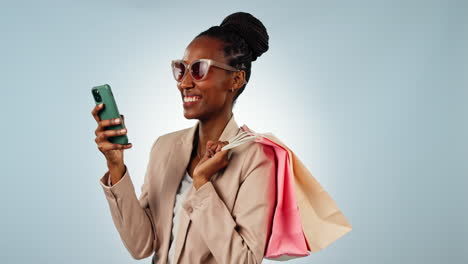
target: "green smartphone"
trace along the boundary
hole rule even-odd
[[[99,116],[101,120],[120,118],[120,114],[118,110],[116,102],[111,89],[110,85],[106,84],[98,86],[92,88],[92,94],[96,105],[104,103],[104,108],[99,111]],[[128,144],[128,139],[126,134],[123,135],[115,136],[108,138],[110,142],[117,144]],[[108,129],[116,130],[120,129],[125,128],[125,124],[123,123],[116,125],[112,125],[105,128],[105,130],[110,130]]]

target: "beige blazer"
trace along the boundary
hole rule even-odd
[[[226,263],[261,263],[265,251],[266,243],[271,231],[271,220],[275,203],[275,162],[268,157],[273,157],[273,148],[254,142],[248,142],[231,150],[230,164],[213,176],[212,180],[197,190],[192,186],[181,208],[178,233],[175,239],[175,263]],[[153,255],[153,263],[163,264],[167,262],[172,227],[173,209],[177,190],[190,161],[194,137],[199,121],[195,126],[163,135],[157,138],[152,145],[140,198],[136,197],[135,191],[128,167],[121,180],[111,187],[107,186],[109,171],[99,180],[108,201],[113,221],[125,246],[134,259],[143,259]],[[232,116],[218,140],[225,141],[242,132]]]

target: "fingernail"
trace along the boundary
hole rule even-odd
[[[123,133],[127,130],[125,129],[121,129],[120,132]]]
[[[115,118],[117,119],[114,119],[115,124],[116,123],[120,123],[120,119],[119,118]]]

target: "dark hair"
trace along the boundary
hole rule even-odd
[[[229,65],[246,72],[246,81],[249,81],[251,73],[251,63],[268,50],[268,43],[269,37],[267,31],[262,22],[250,14],[245,12],[236,12],[226,17],[219,26],[213,26],[197,35],[194,39],[203,36],[207,36],[216,38],[224,42],[224,54]],[[233,104],[235,104],[237,98],[243,91],[247,84],[244,84],[235,95]]]

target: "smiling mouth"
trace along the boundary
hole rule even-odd
[[[183,102],[185,103],[189,103],[198,101],[202,98],[199,96],[184,96],[183,98]]]

